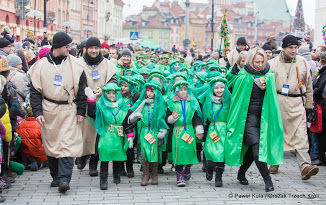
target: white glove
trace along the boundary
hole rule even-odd
[[[138,119],[142,118],[144,116],[139,112],[135,112],[137,113],[132,113],[129,117],[128,119],[131,124],[133,124],[138,121]]]
[[[129,139],[128,137],[129,147],[130,149],[133,148],[133,138],[131,136]]]
[[[86,87],[85,90],[85,94],[87,97],[88,98],[91,100],[95,99],[96,98],[96,94],[94,94],[92,89],[90,87]]]
[[[160,129],[160,131],[157,136],[158,139],[163,139],[167,132],[167,130],[165,129]]]

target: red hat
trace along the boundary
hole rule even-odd
[[[40,49],[38,54],[40,59],[44,57],[48,52],[50,52],[51,49],[47,47],[44,47]]]
[[[109,43],[104,42],[101,44],[101,48],[105,47],[106,48],[109,50],[110,50],[110,48],[108,44]]]

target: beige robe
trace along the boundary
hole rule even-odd
[[[79,58],[80,62],[85,64],[84,71],[86,75],[88,87],[94,89],[97,87],[102,87],[107,84],[107,83],[115,73],[117,69],[116,65],[111,62],[111,61],[107,59],[103,59],[103,60],[99,65],[94,68],[91,66],[86,65],[84,58]],[[86,119],[82,122],[81,126],[82,128],[83,146],[83,152],[82,156],[83,156],[95,153],[95,149],[96,139],[97,134],[95,129],[94,126],[89,123],[88,119]],[[93,80],[92,73],[93,70],[98,70],[99,75],[101,79],[95,80]],[[99,99],[98,97],[97,100]]]
[[[296,61],[291,68],[291,63],[286,63],[287,69],[290,70],[289,78],[287,83],[287,73],[281,55],[269,61],[271,68],[274,71],[275,77],[277,93],[282,91],[283,84],[288,84],[289,86],[289,94],[300,94],[300,89],[295,90],[298,84],[298,80],[296,68],[299,68],[300,81],[304,82],[304,85],[302,87],[302,92],[304,96],[304,107],[301,97],[290,97],[278,94],[278,100],[280,108],[283,123],[284,131],[284,151],[296,149],[305,149],[309,148],[307,132],[306,115],[305,108],[313,108],[313,96],[312,81],[310,73],[310,65],[304,58],[300,56],[296,56]]]
[[[238,49],[233,49],[235,50],[230,51],[227,56],[229,62],[231,67],[234,66],[234,65],[236,62],[238,58],[239,54],[240,53],[236,50]]]
[[[224,58],[220,58],[219,61],[218,61],[220,66],[226,67],[227,61],[224,60]]]
[[[55,158],[70,157],[80,157],[83,150],[82,134],[80,124],[77,123],[77,105],[72,101],[77,98],[77,94],[79,87],[79,83],[80,77],[83,71],[83,65],[78,62],[77,58],[68,55],[61,68],[58,64],[59,73],[52,63],[48,62],[47,58],[42,58],[33,65],[29,71],[32,83],[35,89],[42,94],[42,96],[58,101],[67,101],[70,103],[61,105],[50,102],[44,99],[42,101],[42,110],[45,121],[41,128],[42,140],[45,151],[47,155]],[[55,75],[62,75],[62,82],[61,86],[55,86],[54,81]]]

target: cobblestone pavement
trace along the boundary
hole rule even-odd
[[[50,178],[49,169],[42,169],[36,172],[27,171],[17,178],[11,189],[3,190],[2,194],[6,199],[5,204],[45,204],[49,205],[54,204],[206,204],[299,204],[326,204],[326,167],[320,167],[319,174],[307,181],[302,182],[296,159],[292,153],[286,152],[284,156],[284,165],[280,166],[280,172],[272,177],[274,184],[275,191],[267,194],[264,190],[264,183],[254,163],[246,174],[249,181],[249,186],[240,185],[236,178],[238,167],[226,167],[223,177],[223,188],[218,188],[214,186],[214,181],[208,182],[205,178],[205,173],[201,171],[202,164],[194,165],[192,169],[192,176],[186,187],[182,188],[176,187],[176,176],[170,169],[171,165],[167,164],[164,168],[166,173],[159,176],[159,185],[149,185],[145,187],[140,187],[141,176],[139,164],[134,164],[135,177],[130,179],[126,177],[121,177],[121,183],[117,185],[113,184],[112,171],[112,165],[110,162],[109,181],[109,188],[105,191],[100,190],[99,185],[99,177],[90,177],[88,174],[88,165],[83,171],[79,171],[75,166],[70,186],[71,189],[65,194],[58,193],[57,188],[50,188],[51,176]]]

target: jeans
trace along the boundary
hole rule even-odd
[[[316,133],[311,132],[308,128],[308,134],[310,145],[310,153],[311,157],[315,159],[315,158],[319,158],[318,157],[319,141],[318,141]]]

